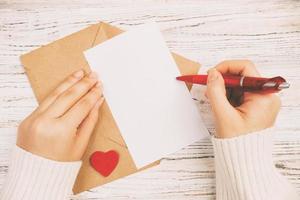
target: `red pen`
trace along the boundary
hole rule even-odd
[[[224,79],[225,85],[228,88],[240,88],[244,90],[244,91],[253,92],[257,92],[270,93],[277,92],[283,89],[289,88],[290,84],[286,82],[287,81],[283,78],[279,76],[271,78],[253,77],[244,76],[232,75],[222,75]],[[186,75],[184,76],[180,76],[175,78],[178,80],[183,81],[189,83],[197,84],[206,85],[207,81],[207,75]]]

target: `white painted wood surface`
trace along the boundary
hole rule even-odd
[[[105,21],[125,29],[152,20],[157,21],[171,50],[198,61],[203,64],[202,72],[224,59],[245,58],[253,60],[263,75],[268,76],[281,75],[287,78],[291,83],[291,88],[281,93],[282,103],[282,108],[276,124],[276,133],[274,155],[276,166],[297,188],[300,193],[300,7],[300,2],[295,0],[279,1],[217,1],[213,0],[191,1],[170,0],[160,1],[134,1],[58,0],[1,0],[0,5],[0,177],[0,184],[3,183],[9,159],[9,152],[15,141],[16,128],[22,119],[32,111],[37,104],[23,69],[19,61],[20,55],[99,21]],[[215,192],[213,154],[212,146],[209,140],[205,140],[192,145],[179,152],[164,158],[159,166],[72,197],[74,199],[205,199],[215,199]],[[214,132],[213,123],[208,103],[204,96],[202,87],[195,87],[192,94],[199,99],[199,107],[209,131]]]

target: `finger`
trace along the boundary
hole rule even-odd
[[[231,105],[228,100],[227,100],[225,87],[223,78],[221,74],[215,69],[214,68],[208,71],[207,91],[207,95],[209,100],[212,107],[213,112],[217,122],[222,123],[220,122],[225,122],[226,124],[227,119],[233,114],[231,113],[236,113],[236,110]]]
[[[79,81],[79,82],[75,84],[60,95],[52,105],[51,105],[47,111],[47,115],[48,114],[52,117],[56,117],[56,118],[61,116],[65,113],[82,97],[94,86],[97,84],[101,85],[98,82],[96,73],[93,72]]]
[[[99,114],[99,109],[102,104],[104,100],[104,99],[102,96],[97,102],[88,115],[83,121],[80,125],[77,132],[77,142],[79,146],[85,149],[91,136],[96,124],[98,120]]]
[[[241,105],[243,103],[244,97],[244,93],[242,89],[238,88],[234,88],[232,91],[231,98],[230,102],[232,106],[236,107]]]
[[[247,103],[254,104],[259,104],[255,107],[259,107],[261,104],[261,107],[265,107],[271,102],[277,102],[277,105],[281,104],[280,103],[280,98],[275,94],[266,94],[256,93],[252,93],[246,92],[244,96],[244,104],[249,104]],[[239,106],[242,107],[243,105]]]
[[[230,101],[232,97],[233,88],[226,88],[226,96],[229,102],[230,102]]]
[[[281,103],[281,102],[278,96],[273,94],[267,94],[263,95],[259,94],[254,94],[240,106],[236,108],[247,117],[253,119],[255,124],[268,125],[260,128],[266,128],[269,126],[273,125],[276,119],[276,117],[280,109]],[[263,123],[260,121],[255,121],[256,119],[261,120],[263,119]]]
[[[57,98],[60,95],[83,78],[84,74],[84,70],[80,70],[73,73],[73,74],[68,77],[44,99],[38,108],[38,111],[43,111],[47,109]]]
[[[234,74],[246,76],[252,76],[259,77],[260,75],[258,71],[256,70],[255,66],[251,61],[247,60],[228,60],[220,63],[215,67],[220,73],[225,74]]]
[[[102,92],[99,86],[96,86],[92,89],[75,104],[70,110],[65,113],[63,117],[67,122],[67,124],[69,124],[72,126],[78,127],[87,116],[100,98],[102,98]]]

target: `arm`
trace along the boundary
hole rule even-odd
[[[272,153],[272,129],[268,128],[273,125],[280,107],[280,100],[276,95],[272,94],[243,93],[237,90],[226,91],[221,73],[228,73],[239,74],[247,76],[260,76],[252,63],[248,61],[237,60],[239,61],[224,61],[208,72],[207,96],[211,104],[216,124],[216,133],[212,140],[215,158],[216,182],[216,192],[217,200],[263,200],[267,199],[278,200],[295,200],[299,199],[294,187],[280,174],[273,164]]]
[[[19,126],[18,133],[17,144],[13,150],[6,181],[3,186],[0,197],[3,200],[15,200],[19,199],[28,200],[51,200],[55,199],[59,200],[68,199],[72,192],[72,188],[81,165],[81,159],[85,151],[90,137],[98,118],[98,110],[103,101],[102,90],[95,74],[93,72],[88,76],[84,76],[84,71],[78,71],[69,77],[48,96],[33,113],[24,120]]]
[[[20,199],[29,200],[60,200],[67,199],[71,193],[76,177],[81,165],[81,161],[65,162],[60,162],[44,158],[31,153],[17,146],[15,146],[12,153],[7,176],[6,181],[3,186],[1,196],[0,194],[0,199],[5,200],[16,200]]]
[[[267,199],[278,200],[296,200],[300,199],[295,189],[288,181],[285,177],[280,174],[273,164],[272,153],[272,135],[273,137],[272,129],[266,129],[264,130],[228,139],[212,138],[214,149],[215,158],[217,198],[219,200],[228,199],[232,200],[236,199],[241,200],[263,200]]]

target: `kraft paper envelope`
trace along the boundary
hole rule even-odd
[[[21,61],[24,67],[36,97],[39,103],[61,82],[68,76],[79,69],[83,69],[88,73],[90,69],[84,56],[83,51],[88,49],[123,32],[123,30],[102,22],[84,29],[80,31],[46,45],[31,52],[21,56]],[[106,102],[104,102],[99,111],[99,120],[94,130],[87,149],[83,158],[83,163],[74,186],[73,191],[75,194],[112,181],[152,166],[159,164],[159,160],[141,169],[137,169],[122,137],[122,136]],[[119,162],[115,170],[107,177],[103,177],[90,166],[89,159],[90,155],[95,151],[107,151],[112,149],[116,150],[120,157]],[[197,74],[200,65],[199,64],[176,54],[172,54],[177,64],[181,74]]]

